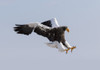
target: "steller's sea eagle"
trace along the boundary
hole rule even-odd
[[[46,43],[49,47],[58,48],[58,50],[62,52],[65,51],[67,52],[65,53],[69,52],[67,51],[71,49],[71,53],[73,49],[77,47],[75,46],[70,46],[70,45],[65,39],[65,31],[69,32],[69,30],[67,26],[59,26],[58,22],[57,22],[56,18],[54,18],[40,23],[39,22],[27,24],[19,25],[21,24],[16,24],[16,27],[14,27],[14,31],[18,33],[18,34],[22,34],[27,35],[31,34],[33,31],[39,35],[42,35],[44,37],[49,38],[47,39],[51,42],[50,43]]]

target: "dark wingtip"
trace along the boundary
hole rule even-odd
[[[19,30],[18,27],[14,27],[14,31],[18,31]]]
[[[19,29],[20,29],[22,25],[16,24],[14,25],[17,27],[13,27],[14,29],[14,31],[19,31]]]
[[[18,34],[22,34],[27,35],[31,34],[32,30],[34,29],[27,26],[29,25],[25,25],[15,24],[17,26],[13,27],[15,32]]]
[[[14,25],[17,27],[13,27],[14,31],[18,31],[18,27],[22,25],[16,24]]]

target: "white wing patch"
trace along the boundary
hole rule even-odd
[[[59,27],[59,25],[56,18],[53,18],[51,19],[52,27]]]

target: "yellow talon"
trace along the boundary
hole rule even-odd
[[[73,50],[74,49],[76,48],[76,46],[73,46],[71,49],[71,53]]]
[[[70,49],[68,48],[69,49],[65,49],[66,53],[67,54]]]

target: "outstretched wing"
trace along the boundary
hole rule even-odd
[[[48,20],[41,23],[42,24],[47,26],[50,27],[54,28],[55,27],[59,27],[59,25],[56,18],[52,18],[51,20]]]
[[[28,35],[32,33],[33,29],[33,27],[30,27],[29,24],[22,25],[16,24],[16,27],[14,27],[14,31],[18,33],[19,34],[23,34]]]
[[[34,29],[34,32],[38,34],[43,36],[47,36],[47,31],[51,29],[51,28],[42,24],[38,23],[30,23],[32,24],[27,24],[21,25],[17,24],[15,28],[14,26],[14,31],[18,33],[18,34],[22,34],[27,35],[31,34]]]

